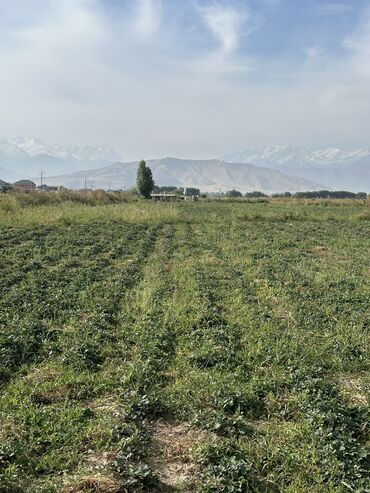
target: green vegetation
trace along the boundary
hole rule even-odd
[[[318,191],[297,192],[293,194],[290,192],[276,193],[272,194],[271,198],[284,198],[307,199],[331,199],[329,200],[340,199],[367,200],[368,196],[367,193],[363,192],[355,193],[347,191],[336,191],[320,190]],[[265,194],[260,191],[246,192],[243,197],[250,198],[268,198],[269,196]],[[240,198],[244,195],[239,191],[234,189],[233,190],[227,191],[225,195],[229,198]]]
[[[239,191],[234,189],[226,192],[226,197],[230,198],[234,198],[243,197],[243,194]]]
[[[59,205],[65,203],[81,204],[93,206],[98,205],[106,205],[132,201],[134,196],[126,192],[107,192],[103,190],[94,191],[78,192],[65,189],[64,191],[57,193],[46,193],[40,192],[27,194],[23,193],[10,193],[6,195],[0,196],[0,209],[3,213],[7,210],[13,210],[19,208],[25,208],[46,205]]]
[[[299,199],[347,199],[366,200],[368,197],[367,193],[361,192],[356,193],[347,191],[338,191],[318,190],[320,191],[315,191],[297,192],[293,194],[289,192],[281,193],[276,193],[271,196],[274,198],[289,198],[293,197]]]
[[[139,164],[137,175],[137,189],[141,196],[147,199],[149,199],[153,190],[155,185],[151,169],[147,166],[145,161],[142,160]]]
[[[248,198],[268,198],[268,195],[265,194],[260,191],[255,191],[253,192],[249,192],[245,194],[245,197]],[[288,192],[290,198],[293,195]]]
[[[174,193],[181,196],[185,194],[187,196],[198,196],[202,195],[200,189],[192,187],[186,187],[186,188],[174,186],[156,186],[158,185],[154,186],[153,192],[156,193],[170,194]]]
[[[358,201],[329,201],[211,202],[160,204],[144,201],[119,203],[107,198],[99,205],[69,200],[45,204],[19,203],[8,196],[0,198],[0,493],[92,493],[149,492],[364,493],[369,491],[369,281],[369,205]]]

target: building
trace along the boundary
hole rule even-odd
[[[178,200],[186,201],[187,200],[197,201],[199,197],[195,195],[187,195],[189,196],[172,193],[155,193],[150,195],[153,201],[158,202],[172,202]]]
[[[153,201],[158,202],[171,202],[176,201],[176,199],[180,196],[176,194],[166,193],[155,193],[150,195]]]
[[[21,180],[15,183],[14,182],[13,188],[17,191],[23,193],[31,193],[36,191],[36,184],[30,180]]]
[[[45,184],[44,184],[37,187],[37,191],[44,192],[55,193],[59,191],[59,187],[55,186],[49,186]]]

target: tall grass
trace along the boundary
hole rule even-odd
[[[203,201],[195,203],[155,203],[133,197],[127,194],[100,191],[83,193],[70,191],[59,194],[10,194],[0,196],[0,227],[31,227],[39,225],[62,225],[101,222],[143,223],[196,222],[202,225],[204,221],[215,223],[215,227],[227,221],[239,224],[246,222],[286,222],[309,221],[317,222],[326,221],[368,221],[370,217],[369,201],[317,201],[313,206],[313,201],[281,200],[272,200],[268,202],[257,202]]]
[[[36,207],[21,207],[14,205],[7,200],[4,204],[0,202],[0,227],[26,227],[81,224],[94,223],[166,223],[184,221],[186,218],[181,208],[171,204],[154,204],[145,202],[103,205],[96,207],[84,204],[67,202],[61,203],[57,206],[43,205]]]
[[[20,207],[26,207],[48,205],[58,205],[62,203],[68,202],[93,206],[98,205],[105,205],[119,203],[123,203],[135,200],[135,196],[122,192],[107,192],[103,190],[80,192],[66,190],[60,193],[30,193],[32,194],[13,193],[0,196],[0,208],[5,209],[14,209]]]

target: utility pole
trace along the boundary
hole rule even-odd
[[[43,180],[44,170],[43,172],[41,169],[40,174],[40,189],[42,192]]]
[[[84,181],[84,187],[86,193],[87,191],[87,178],[85,178]]]

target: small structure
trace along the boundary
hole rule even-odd
[[[150,195],[153,201],[158,202],[170,202],[177,201],[175,200],[179,197],[177,194],[165,193],[155,193]]]
[[[44,184],[37,187],[37,191],[43,192],[54,193],[58,192],[59,191],[59,187],[55,186],[49,186],[45,184]]]
[[[31,193],[36,191],[36,184],[30,180],[21,180],[15,183],[14,184],[14,189],[19,192],[24,193]]]

